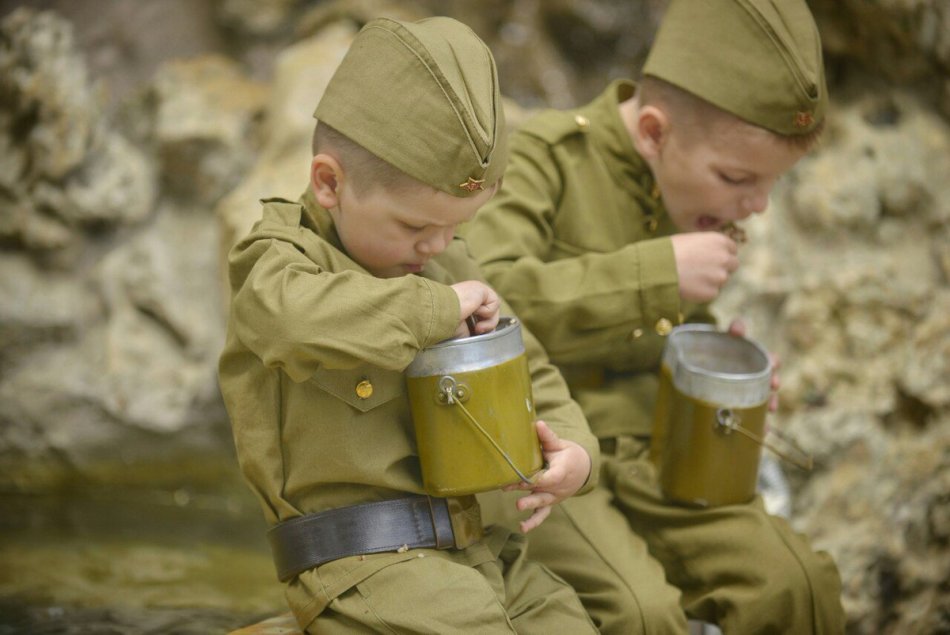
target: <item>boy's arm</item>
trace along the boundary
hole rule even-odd
[[[262,239],[231,255],[231,273],[242,272],[232,299],[233,322],[237,338],[269,367],[282,368],[295,382],[307,379],[320,367],[346,369],[366,363],[393,370],[403,370],[420,349],[451,337],[459,322],[459,299],[451,288],[417,276],[381,279],[353,270],[328,271],[300,252],[294,244],[276,239]],[[308,250],[321,248],[317,240],[306,246]],[[328,250],[322,259],[331,260],[335,256]]]
[[[487,278],[532,329],[556,363],[596,362],[617,353],[617,347],[629,343],[631,334],[638,329],[652,330],[662,318],[675,322],[681,310],[676,266],[670,237],[644,239],[608,253],[584,253],[548,262],[552,250],[571,248],[555,244],[554,229],[563,192],[562,170],[549,144],[529,134],[518,134],[512,145],[511,158],[500,193],[482,209],[466,234]],[[598,193],[591,192],[590,207],[598,205]]]

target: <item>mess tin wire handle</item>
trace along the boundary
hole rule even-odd
[[[437,399],[440,404],[457,406],[466,418],[489,442],[502,457],[523,483],[530,484],[534,482],[521,472],[507,453],[494,439],[489,432],[484,429],[462,403],[463,400],[467,400],[469,396],[468,388],[462,384],[458,384],[452,376],[443,376],[439,381],[440,392]]]
[[[781,458],[807,471],[811,471],[813,467],[813,459],[792,440],[775,430],[770,428],[770,432],[781,439],[783,443],[787,444],[797,456],[793,456],[787,451],[780,449],[775,445],[767,441],[761,436],[741,426],[737,417],[727,408],[722,408],[716,411],[716,426],[729,432],[736,431],[773,452]]]

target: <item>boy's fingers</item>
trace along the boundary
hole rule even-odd
[[[744,337],[746,332],[746,326],[743,320],[737,318],[732,321],[729,326],[728,331],[731,334],[740,337]]]
[[[533,490],[538,486],[537,484],[543,474],[537,476],[529,482],[519,481],[502,487],[502,491],[511,492],[509,491],[528,490]]]
[[[560,439],[556,433],[542,420],[536,420],[536,426],[537,432],[542,449],[542,451],[554,451],[560,448]]]
[[[496,328],[498,324],[499,320],[499,315],[495,313],[479,321],[477,327],[478,325],[479,332],[484,333],[490,332]]]
[[[517,509],[520,511],[536,510],[556,503],[558,499],[555,495],[547,492],[535,492],[519,499],[516,504]]]
[[[769,354],[770,364],[774,372],[781,368],[781,358],[776,354],[770,352]]]
[[[527,533],[537,527],[545,521],[551,512],[551,506],[546,506],[536,510],[529,518],[519,524],[523,533]]]

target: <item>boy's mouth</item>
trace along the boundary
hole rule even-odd
[[[708,215],[702,215],[697,219],[696,224],[698,230],[703,231],[712,231],[720,228],[724,224],[718,218]]]

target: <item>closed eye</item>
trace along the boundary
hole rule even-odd
[[[737,177],[733,176],[720,172],[718,177],[724,182],[731,185],[742,185],[747,183],[751,181],[751,177]]]

